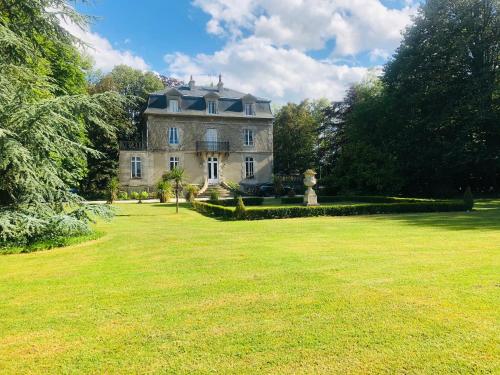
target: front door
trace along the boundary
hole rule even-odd
[[[216,184],[219,182],[218,159],[217,157],[208,157],[207,166],[208,164],[208,183],[211,184]]]

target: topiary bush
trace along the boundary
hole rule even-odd
[[[472,192],[470,186],[468,186],[465,191],[463,199],[465,207],[467,211],[471,211],[473,209],[474,205],[474,200]]]
[[[139,195],[139,199],[138,203],[142,203],[142,200],[148,199],[149,197],[149,193],[146,191],[142,191]]]
[[[119,190],[119,181],[117,177],[114,177],[109,180],[107,187],[108,199],[108,203],[112,204],[117,198],[117,197]]]
[[[191,185],[188,185],[184,188],[185,192],[185,197],[187,201],[192,203],[195,199],[197,196],[199,192],[199,187],[195,185],[189,184]]]
[[[214,189],[215,190],[211,190],[210,195],[210,201],[214,202],[218,202],[220,198],[220,196],[219,191]]]
[[[243,201],[242,197],[238,197],[236,207],[234,213],[236,219],[243,219],[245,218],[246,208]]]
[[[137,200],[139,199],[139,193],[135,191],[131,192],[131,195],[130,195],[132,199]]]
[[[128,193],[125,191],[120,191],[117,196],[118,199],[121,200],[128,200],[129,198]]]
[[[173,195],[172,185],[170,181],[166,180],[161,180],[157,183],[156,187],[157,191],[157,195],[160,201],[160,203],[167,203],[169,200]]]

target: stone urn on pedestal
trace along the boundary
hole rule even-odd
[[[315,179],[316,172],[311,169],[309,169],[304,172],[304,183],[307,188],[306,193],[305,191],[304,197],[303,204],[307,206],[317,206],[319,205],[317,201],[317,196],[315,192],[312,187],[316,184],[316,177]]]

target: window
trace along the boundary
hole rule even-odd
[[[179,143],[178,128],[169,128],[168,135],[169,144],[174,145],[180,144]]]
[[[208,101],[207,104],[207,109],[209,114],[217,114],[217,103],[214,101]]]
[[[245,103],[245,115],[248,116],[255,116],[255,107],[254,103]]]
[[[244,145],[247,146],[253,146],[254,144],[253,134],[253,130],[249,129],[244,129]]]
[[[136,156],[133,156],[131,160],[131,177],[134,178],[141,178],[142,174],[141,162],[141,158]]]
[[[179,101],[175,99],[171,99],[170,101],[169,99],[169,111],[172,112],[180,112],[179,105]]]
[[[253,157],[246,157],[245,160],[245,174],[246,178],[253,178],[254,176],[254,161]]]
[[[169,166],[170,170],[173,170],[174,168],[178,168],[179,164],[179,157],[175,156],[171,156],[169,160]]]

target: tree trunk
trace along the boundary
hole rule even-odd
[[[179,203],[178,204],[178,199],[179,187],[177,182],[176,185],[176,190],[175,188],[176,192],[176,213],[178,213]]]

